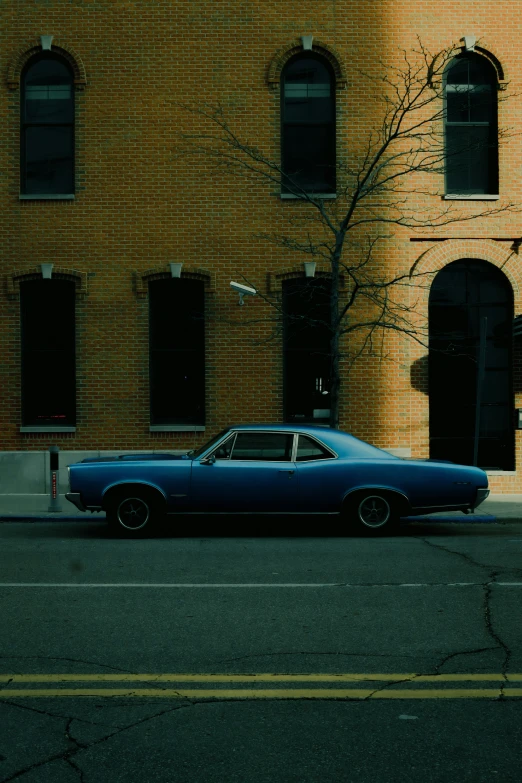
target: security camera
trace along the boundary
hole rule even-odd
[[[234,281],[230,281],[230,285],[233,289],[237,291],[242,295],[256,295],[257,292],[256,289]]]
[[[234,281],[230,281],[230,286],[239,293],[239,304],[243,306],[244,302],[243,296],[247,295],[251,295],[252,296],[257,294],[256,289],[246,285]]]

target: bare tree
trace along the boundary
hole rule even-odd
[[[476,210],[471,203],[441,200],[441,179],[452,155],[457,158],[467,151],[464,147],[451,151],[445,146],[444,127],[446,112],[444,97],[444,75],[449,64],[462,49],[454,45],[432,55],[420,41],[411,52],[401,51],[398,65],[382,65],[382,76],[359,73],[360,83],[365,83],[368,99],[360,125],[368,129],[364,138],[350,140],[351,148],[345,157],[336,162],[337,195],[335,199],[325,200],[299,185],[299,178],[284,171],[283,165],[253,143],[237,136],[223,108],[204,105],[182,107],[196,117],[198,127],[194,132],[181,134],[183,141],[178,154],[200,154],[209,158],[209,167],[252,182],[263,183],[293,196],[301,204],[285,216],[286,228],[282,232],[257,234],[275,246],[326,264],[329,272],[330,318],[330,426],[339,426],[340,364],[347,336],[358,334],[357,348],[349,352],[349,363],[372,347],[375,339],[388,331],[395,331],[427,346],[427,318],[417,311],[410,290],[428,285],[429,281],[414,268],[394,274],[379,259],[377,248],[399,226],[418,232],[444,228],[453,224],[494,217],[501,213],[519,211],[514,203],[497,203]],[[283,317],[282,302],[277,298],[261,294]],[[498,129],[498,143],[511,136],[506,129]]]

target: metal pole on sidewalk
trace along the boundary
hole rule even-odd
[[[59,498],[59,446],[50,446],[49,449],[50,475],[50,504],[48,510],[49,512],[60,513],[62,510]]]

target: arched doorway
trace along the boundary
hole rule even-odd
[[[431,289],[429,303],[429,399],[430,421],[430,457],[473,465],[476,445],[475,437],[478,432],[478,465],[484,468],[502,470],[514,470],[514,449],[512,355],[513,294],[507,277],[494,265],[480,260],[464,259],[449,264],[437,274]],[[481,324],[484,331],[484,371],[481,379],[479,371],[480,364]]]

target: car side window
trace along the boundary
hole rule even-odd
[[[230,457],[235,438],[235,435],[232,435],[213,452],[213,456],[214,456],[216,460],[221,459],[230,459]]]
[[[263,432],[238,432],[232,451],[231,460],[274,461],[290,461],[293,442],[293,435],[285,433]]]
[[[299,436],[297,450],[296,461],[307,461],[332,458],[334,455],[315,440],[305,435],[300,434]]]

